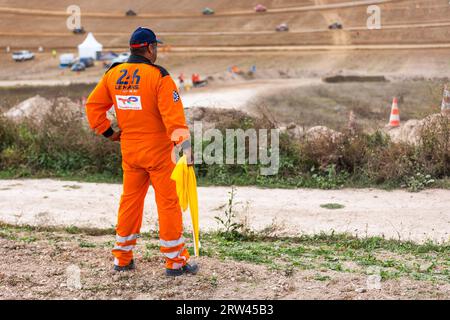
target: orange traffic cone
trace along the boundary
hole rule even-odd
[[[400,126],[400,117],[398,105],[398,101],[396,97],[394,97],[393,100],[390,117],[389,124],[390,127],[396,127]]]

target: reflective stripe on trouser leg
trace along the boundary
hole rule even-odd
[[[114,245],[116,246],[112,249],[115,250],[124,251],[126,252],[131,251],[133,250],[135,246],[133,245],[126,246]]]
[[[172,269],[178,269],[185,265],[189,256],[185,248],[184,237],[181,236],[179,239],[175,240],[168,241],[164,240],[160,240],[161,245],[160,250],[163,254],[166,260],[166,267]]]
[[[179,268],[185,265],[189,258],[189,254],[184,247],[183,231],[182,214],[177,194],[175,181],[170,179],[171,174],[175,166],[170,158],[170,154],[168,151],[167,156],[167,161],[165,161],[164,166],[159,167],[158,170],[150,170],[150,176],[155,193],[155,199],[157,204],[161,250],[163,254],[175,253],[169,257],[165,255],[166,267],[170,269]]]
[[[128,236],[121,236],[117,234],[116,235],[116,242],[119,243],[125,243],[125,242],[138,239],[141,236],[138,234],[132,234]]]
[[[128,265],[133,258],[133,251],[131,251],[135,248],[136,242],[136,240],[132,240],[127,242],[123,244],[116,243],[112,251],[112,252],[115,257],[115,259],[114,264],[118,266],[124,266]]]
[[[183,247],[181,250],[175,252],[163,253],[164,256],[166,261],[166,268],[171,269],[179,269],[183,267],[187,262],[189,258],[189,254],[186,248]]]
[[[125,158],[122,165],[124,170],[123,178],[123,192],[121,197],[116,232],[116,244],[112,252],[118,262],[117,266],[125,266],[129,264],[133,258],[133,248],[136,244],[142,221],[144,202],[150,181],[149,176],[146,170],[130,168],[126,163]]]
[[[178,246],[182,244],[184,244],[185,240],[183,236],[182,235],[179,239],[175,240],[165,241],[167,240],[160,239],[160,246],[163,247],[169,248]]]

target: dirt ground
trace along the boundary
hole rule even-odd
[[[218,0],[210,4],[216,11],[215,15],[206,17],[200,14],[205,5],[204,0],[193,0],[188,3],[182,3],[173,0],[154,4],[151,11],[144,1],[134,1],[132,7],[139,14],[134,17],[126,17],[124,12],[132,6],[116,0],[105,6],[99,6],[96,2],[81,0],[77,3],[81,9],[83,28],[98,35],[98,40],[107,47],[123,47],[127,44],[130,31],[143,24],[148,24],[159,33],[165,34],[164,40],[174,46],[216,46],[251,45],[255,46],[276,45],[302,45],[382,44],[420,44],[427,43],[436,44],[445,43],[448,32],[448,3],[444,0],[383,0],[337,1],[333,0],[297,1],[287,0],[267,1],[268,12],[255,14],[253,7],[255,3],[251,1],[228,1]],[[16,48],[45,46],[53,48],[74,47],[80,43],[82,36],[72,34],[66,25],[68,1],[55,2],[43,1],[2,1],[0,25],[0,45]],[[390,27],[372,31],[367,28],[367,7],[371,4],[379,5],[382,10],[382,25]],[[226,34],[216,35],[208,35],[204,33],[212,30],[220,32],[233,32],[242,31],[247,33],[239,36]],[[290,32],[274,32],[276,26],[284,21],[289,24]],[[329,23],[340,22],[344,25],[343,30],[328,30]],[[189,31],[190,35],[167,35],[179,31]],[[255,31],[271,32],[268,34],[255,34]]]
[[[421,281],[405,277],[381,281],[381,287],[370,286],[369,275],[351,272],[333,271],[329,269],[283,271],[271,269],[263,265],[206,257],[195,259],[202,268],[197,276],[183,276],[179,278],[169,278],[164,275],[163,262],[157,250],[147,250],[145,245],[157,243],[154,239],[141,239],[136,251],[137,270],[129,273],[116,273],[111,270],[112,260],[110,252],[113,236],[92,236],[59,232],[35,232],[19,230],[12,235],[0,237],[0,299],[188,299],[342,299],[349,300],[372,299],[450,299],[450,283]],[[77,281],[77,271],[80,275]]]
[[[157,63],[165,67],[175,79],[182,71],[188,79],[192,73],[199,73],[203,78],[213,76],[218,84],[226,82],[235,83],[228,75],[227,69],[234,65],[238,66],[242,71],[247,72],[254,64],[257,69],[254,79],[318,78],[338,74],[369,75],[383,75],[389,78],[408,79],[417,77],[428,78],[442,78],[447,77],[450,65],[448,60],[450,49],[435,49],[429,48],[410,50],[387,49],[381,50],[333,50],[329,48],[325,50],[295,51],[253,51],[249,52],[239,51],[232,52],[194,51],[159,53]],[[0,66],[3,71],[0,86],[40,84],[39,85],[69,82],[97,82],[105,70],[100,62],[96,62],[96,66],[79,73],[60,69],[58,59],[51,56],[51,48],[45,48],[45,52],[36,54],[35,61],[13,62],[11,54],[1,50],[0,55]],[[58,50],[57,54],[77,52],[70,50]],[[123,47],[114,52],[125,52],[129,50]],[[430,58],[424,60],[424,55]]]

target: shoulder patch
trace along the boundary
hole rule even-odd
[[[173,100],[175,103],[179,101],[180,97],[177,91],[175,89],[173,92]]]
[[[161,73],[161,76],[164,77],[169,75],[168,71],[166,69],[161,66],[154,64],[153,66],[159,69]]]
[[[108,69],[105,73],[105,74],[109,72],[109,71],[117,66],[123,64],[120,62],[115,62],[117,63],[113,63]]]

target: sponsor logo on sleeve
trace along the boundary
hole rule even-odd
[[[174,102],[178,102],[180,99],[180,97],[177,91],[175,89],[173,92],[173,98]]]
[[[142,110],[141,100],[141,96],[128,96],[116,95],[117,107],[122,110]]]

